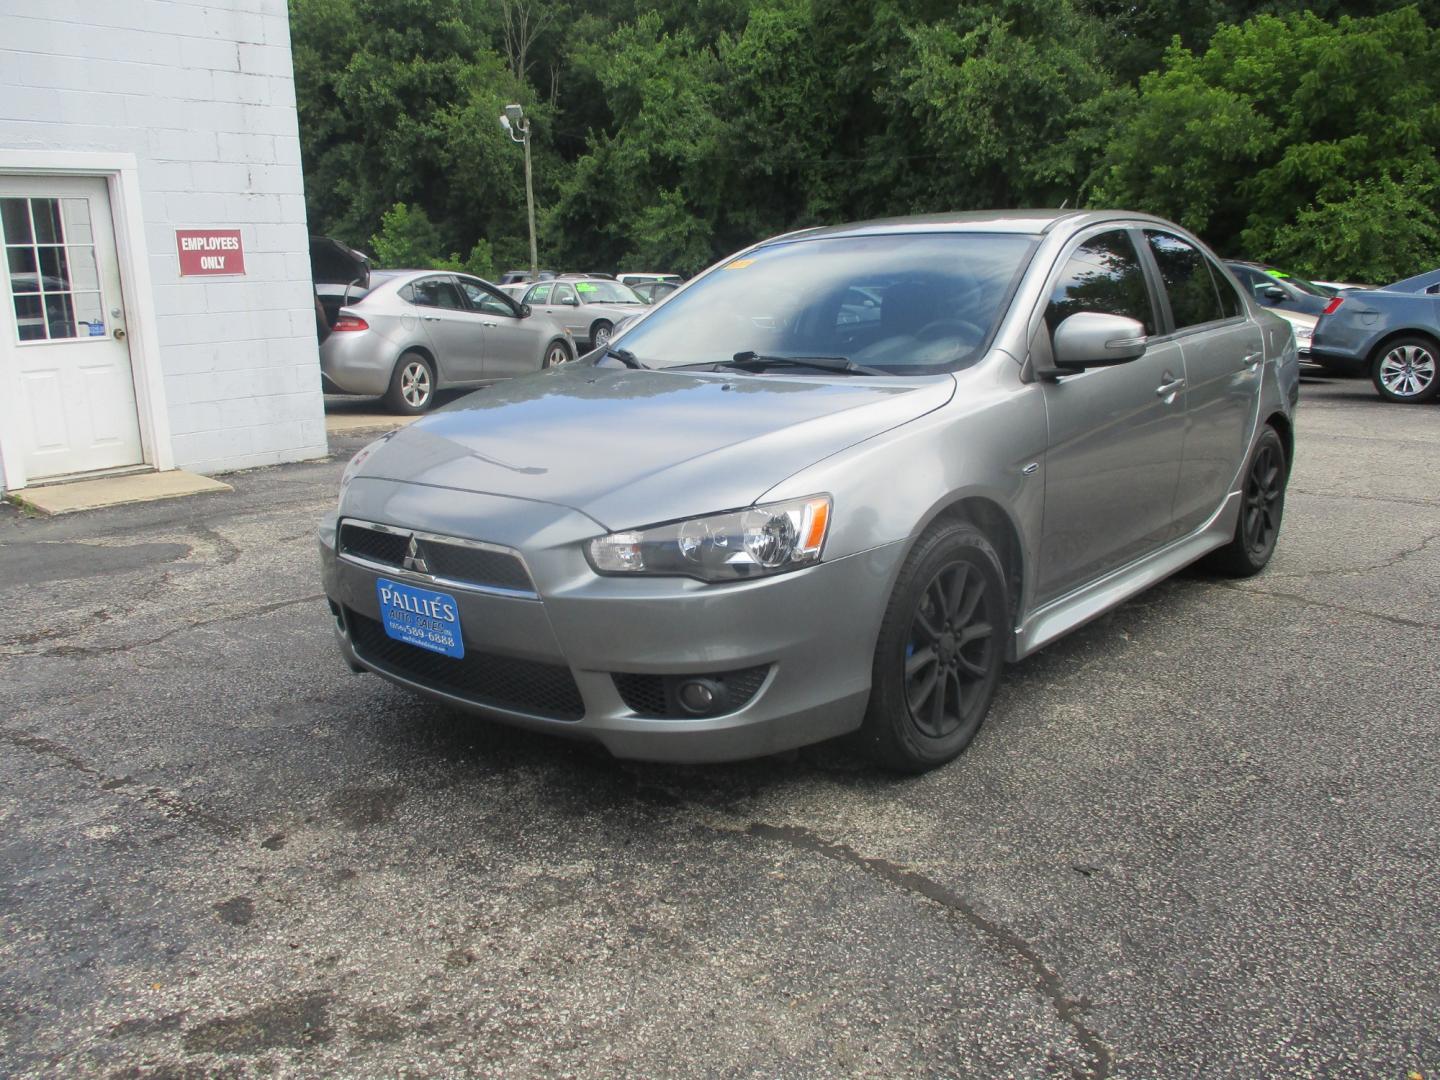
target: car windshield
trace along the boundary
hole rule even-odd
[[[627,286],[615,281],[600,279],[574,282],[574,286],[583,303],[643,304],[642,300]]]
[[[1035,248],[1035,239],[1024,235],[977,233],[928,233],[796,240],[763,247],[720,267],[690,285],[623,335],[623,347],[648,367],[661,368],[732,363],[740,353],[753,353],[760,357],[834,357],[893,375],[924,375],[956,370],[978,359],[1002,318],[1008,297]]]
[[[1263,271],[1270,276],[1284,281],[1294,286],[1304,292],[1323,297],[1330,297],[1334,295],[1334,290],[1326,289],[1307,280],[1285,271],[1268,268]]]

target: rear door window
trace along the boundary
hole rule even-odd
[[[553,287],[548,283],[534,285],[525,298],[525,302],[531,304],[544,304],[548,302]]]
[[[559,304],[575,303],[575,293],[571,286],[563,284],[554,286],[552,303]]]
[[[1206,265],[1207,260],[1193,245],[1171,234],[1145,229],[1145,237],[1157,262],[1170,305],[1176,331],[1221,320],[1226,317],[1215,284]]]
[[[462,311],[468,309],[457,287],[451,279],[438,277],[422,279],[412,284],[413,302],[418,306],[439,308]]]
[[[1222,312],[1225,318],[1233,318],[1244,314],[1244,306],[1236,287],[1221,267],[1207,257],[1205,261],[1210,271],[1214,284],[1219,296]]]
[[[1142,322],[1147,335],[1155,334],[1156,322],[1148,286],[1139,258],[1128,232],[1115,230],[1097,235],[1085,241],[1070,255],[1052,292],[1045,314],[1047,326],[1052,334],[1065,318],[1082,311],[1124,316]]]

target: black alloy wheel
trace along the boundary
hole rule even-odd
[[[1283,442],[1274,427],[1266,426],[1256,443],[1245,469],[1239,517],[1232,540],[1207,558],[1206,565],[1219,573],[1234,577],[1250,577],[1262,571],[1273,555],[1282,521],[1289,465]]]
[[[1007,579],[998,554],[984,533],[968,521],[951,519],[933,524],[917,541],[900,572],[878,636],[873,668],[871,694],[863,724],[853,738],[859,749],[877,763],[897,771],[919,773],[954,759],[975,737],[988,711],[1004,664],[1011,621]]]
[[[991,671],[990,653],[996,646],[994,625],[986,619],[988,605],[982,605],[987,586],[984,576],[963,558],[945,566],[933,576],[916,605],[905,659],[906,701],[913,723],[926,736],[939,741],[975,720],[972,710]]]
[[[1285,467],[1282,448],[1263,441],[1258,448],[1246,477],[1242,515],[1242,533],[1247,550],[1254,560],[1267,560],[1275,545],[1279,530],[1285,490]]]

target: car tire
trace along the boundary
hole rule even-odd
[[[1245,467],[1240,514],[1232,541],[1206,558],[1205,566],[1225,576],[1240,578],[1254,576],[1264,569],[1273,554],[1282,520],[1289,466],[1283,442],[1274,428],[1267,425],[1251,452]]]
[[[1417,404],[1432,400],[1440,390],[1440,349],[1434,340],[1418,335],[1397,338],[1383,344],[1372,356],[1371,371],[1372,382],[1380,396],[1385,400],[1398,403]]]
[[[545,370],[568,363],[574,359],[574,355],[567,343],[561,339],[556,339],[547,346],[542,365]]]
[[[436,381],[436,376],[433,364],[425,355],[417,351],[406,351],[398,360],[394,369],[388,390],[383,399],[385,405],[390,412],[401,415],[418,415],[428,410],[433,403]]]
[[[990,707],[1004,661],[1011,624],[1007,580],[998,553],[983,533],[968,521],[950,520],[932,525],[917,542],[902,567],[883,620],[875,652],[870,699],[862,725],[854,737],[855,748],[876,763],[899,772],[920,773],[952,761],[972,741]]]
[[[609,343],[612,327],[610,322],[602,320],[592,325],[590,332],[590,343],[592,349],[600,349],[606,347]]]

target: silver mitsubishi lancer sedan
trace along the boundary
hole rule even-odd
[[[1292,454],[1299,365],[1290,326],[1257,307],[1200,241],[1168,221],[1121,212],[1000,212],[911,218],[797,232],[763,242],[716,265],[579,362],[486,387],[363,449],[344,471],[338,508],[320,527],[324,583],[344,659],[441,702],[530,728],[596,740],[621,757],[696,763],[756,756],[846,734],[883,766],[917,772],[949,761],[971,741],[988,710],[1002,669],[1201,557],[1232,576],[1259,573],[1275,548]]]

